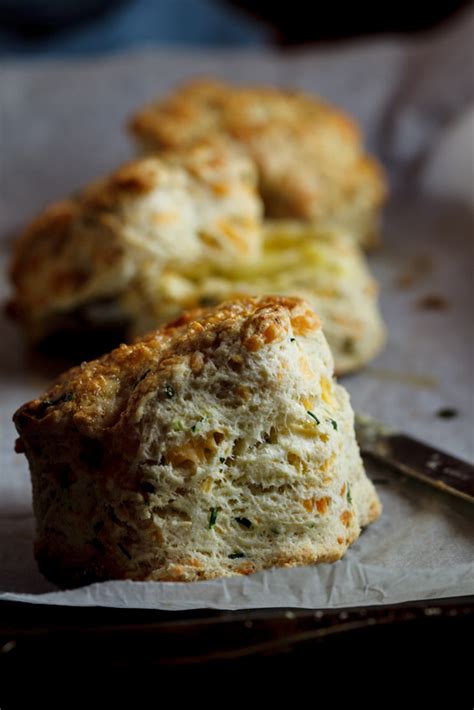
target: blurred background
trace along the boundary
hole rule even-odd
[[[310,3],[303,0],[281,3],[265,0],[48,0],[0,0],[0,56],[35,55],[68,55],[107,52],[144,45],[215,46],[278,46],[297,45],[385,33],[414,33],[438,26],[471,3],[466,0],[440,0],[435,3]]]

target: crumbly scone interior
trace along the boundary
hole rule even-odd
[[[367,502],[373,492],[365,477],[353,435],[353,424],[346,393],[337,385],[331,385],[331,357],[322,338],[295,337],[291,329],[285,338],[249,357],[231,341],[222,343],[212,361],[204,362],[198,378],[171,380],[162,386],[172,386],[175,396],[162,398],[162,387],[141,408],[141,447],[142,471],[153,502],[157,504],[156,516],[167,518],[167,533],[162,542],[164,556],[179,566],[185,564],[199,567],[245,571],[267,566],[269,559],[289,564],[292,558],[302,561],[313,545],[317,546],[321,559],[335,559],[358,534],[360,527],[369,516]],[[190,542],[191,560],[183,559],[183,536]]]
[[[339,559],[363,526],[378,517],[380,506],[374,488],[365,475],[355,439],[352,412],[346,391],[332,380],[333,359],[314,312],[296,301],[271,299],[247,300],[215,313],[218,322],[192,321],[165,343],[162,334],[111,355],[115,358],[73,370],[41,402],[36,401],[18,417],[19,429],[32,427],[33,434],[24,434],[32,472],[38,527],[37,553],[48,561],[70,557],[72,565],[93,566],[98,577],[115,575],[141,579],[189,580],[247,573],[275,565],[295,565]],[[44,448],[31,456],[39,430]]]
[[[175,317],[185,308],[215,304],[234,294],[262,295],[267,294],[296,295],[308,300],[321,317],[324,331],[334,355],[338,372],[350,371],[375,355],[384,343],[384,329],[377,303],[377,284],[370,274],[364,255],[351,238],[340,229],[311,225],[295,221],[267,221],[264,226],[262,251],[258,258],[240,267],[214,268],[207,263],[195,264],[192,269],[168,268],[157,275],[152,265],[145,269],[140,283],[123,295],[120,301],[122,312],[129,312],[136,336],[150,329],[158,322]]]

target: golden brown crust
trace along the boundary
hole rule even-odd
[[[179,318],[129,345],[124,344],[99,359],[84,363],[68,371],[40,397],[22,406],[15,414],[14,420],[22,432],[56,428],[62,419],[73,422],[81,432],[95,438],[103,436],[104,430],[116,424],[124,407],[128,402],[141,378],[153,372],[165,381],[172,370],[184,362],[191,364],[194,354],[217,346],[221,340],[232,334],[239,333],[244,347],[253,352],[266,343],[285,337],[291,325],[296,333],[306,334],[319,328],[320,324],[314,312],[302,299],[276,296],[259,298],[245,297],[225,302],[216,308],[197,309],[183,313]]]
[[[130,130],[147,151],[189,146],[204,135],[229,136],[245,148],[256,162],[260,176],[260,187],[268,216],[312,220],[340,220],[345,224],[352,219],[372,223],[363,226],[361,231],[374,229],[375,214],[383,201],[386,191],[384,178],[380,165],[364,152],[359,127],[348,115],[314,96],[301,92],[265,87],[234,86],[213,80],[203,80],[186,83],[170,96],[140,109],[130,121]]]
[[[201,78],[185,83],[165,100],[153,103],[136,113],[130,121],[130,130],[141,138],[154,140],[162,147],[179,147],[202,137],[204,130],[208,133],[224,128],[237,138],[245,141],[268,130],[268,120],[276,121],[302,136],[316,124],[333,124],[343,140],[350,143],[360,143],[360,131],[354,120],[342,111],[336,109],[315,96],[298,91],[280,89],[269,86],[233,86],[217,80]]]
[[[109,561],[104,561],[103,556],[94,555],[93,550],[89,557],[77,559],[60,555],[53,557],[47,549],[35,548],[35,555],[41,573],[60,588],[67,589],[114,579],[119,580],[128,578],[125,570],[113,564]],[[225,574],[221,571],[207,572],[192,564],[186,558],[182,564],[176,563],[165,575],[160,574],[158,582],[193,582],[220,578],[224,576],[249,575],[259,571],[253,562],[248,561],[236,560],[234,564],[229,564]],[[346,550],[346,546],[340,545],[324,552],[313,550],[309,545],[302,548],[299,553],[288,555],[279,553],[268,559],[262,570],[278,567],[289,568],[335,562],[342,558]],[[142,581],[153,581],[153,575],[148,576],[144,570]],[[345,541],[345,544],[352,543],[357,536],[353,536],[351,540]],[[141,581],[137,576],[134,581]],[[69,560],[65,565],[64,559]]]

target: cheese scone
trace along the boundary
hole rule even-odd
[[[29,226],[16,245],[12,269],[15,290],[14,309],[33,341],[41,341],[57,333],[56,346],[65,343],[87,355],[103,333],[111,344],[134,338],[177,316],[186,308],[216,303],[235,294],[267,294],[300,295],[308,299],[322,317],[323,325],[335,358],[338,374],[357,369],[375,355],[383,343],[384,333],[378,308],[376,287],[358,246],[339,230],[298,222],[262,223],[262,205],[255,188],[257,178],[249,159],[236,147],[216,139],[198,144],[188,152],[145,158],[126,165],[68,200],[52,205]]]
[[[302,298],[269,297],[233,299],[213,309],[192,311],[133,345],[124,345],[105,356],[70,370],[41,397],[19,408],[14,417],[19,436],[15,450],[26,453],[30,467],[37,527],[35,551],[42,573],[62,587],[109,579],[190,581],[250,573],[276,566],[288,567],[338,560],[364,527],[378,517],[382,508],[373,485],[366,477],[354,434],[353,414],[346,391],[333,380],[333,359],[315,313]]]
[[[318,227],[303,222],[265,221],[261,251],[258,258],[239,267],[238,263],[218,268],[207,263],[195,264],[192,269],[180,268],[168,268],[165,274],[158,275],[151,264],[144,270],[139,292],[130,290],[120,298],[121,313],[127,313],[131,324],[130,332],[136,336],[154,328],[157,324],[178,316],[184,309],[207,305],[214,305],[227,298],[237,295],[283,295],[304,297],[321,317],[324,332],[333,354],[337,374],[343,374],[356,370],[375,356],[381,349],[385,340],[385,331],[378,305],[378,287],[370,273],[365,259],[360,249],[348,235],[339,229]]]
[[[216,80],[204,79],[184,84],[167,97],[162,97],[138,110],[130,122],[130,129],[141,151],[156,152],[164,149],[189,146],[206,135],[228,136],[245,148],[258,167],[259,185],[267,216],[273,218],[291,218],[335,224],[346,228],[366,247],[378,242],[379,215],[386,191],[384,176],[378,163],[365,152],[360,131],[354,120],[340,110],[309,94],[267,87],[230,85]]]
[[[231,262],[242,265],[256,258],[261,242],[261,202],[256,191],[256,175],[252,162],[237,147],[218,139],[201,141],[190,150],[138,160],[124,165],[109,176],[94,183],[72,198],[51,205],[30,224],[15,245],[11,274],[15,290],[13,310],[25,326],[32,340],[43,340],[50,332],[82,326],[95,318],[100,327],[121,319],[115,308],[117,295],[140,288],[141,276],[150,263],[158,274],[178,263],[183,269],[199,261],[215,265]]]

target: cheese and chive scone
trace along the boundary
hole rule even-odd
[[[210,79],[185,83],[168,96],[162,97],[138,110],[130,122],[130,130],[142,152],[158,152],[164,149],[190,146],[205,135],[228,136],[243,147],[257,164],[259,187],[265,206],[266,215],[271,218],[290,218],[335,224],[347,229],[364,247],[377,244],[381,207],[387,192],[383,173],[377,161],[366,153],[359,128],[351,117],[315,96],[300,92],[260,86],[237,86]]]
[[[339,229],[318,227],[301,222],[265,221],[261,252],[255,260],[242,266],[238,265],[216,268],[204,263],[194,265],[192,269],[170,270],[160,278],[154,277],[151,268],[142,281],[142,292],[147,294],[146,298],[137,299],[130,292],[122,302],[122,309],[130,314],[133,333],[139,334],[151,329],[164,319],[171,319],[187,308],[216,304],[225,299],[237,295],[262,295],[266,294],[296,296],[306,299],[318,314],[334,357],[337,374],[344,374],[358,369],[379,353],[385,341],[385,330],[378,306],[378,286],[370,273],[363,253],[350,237]]]
[[[375,489],[366,476],[355,439],[352,411],[347,393],[333,378],[333,359],[316,314],[302,298],[270,297],[233,299],[215,308],[192,311],[132,345],[124,345],[107,355],[66,372],[43,396],[21,407],[13,417],[19,434],[15,450],[26,453],[30,467],[37,527],[35,553],[42,572],[57,585],[68,586],[109,579],[190,581],[250,573],[276,566],[287,567],[338,560],[366,525],[378,518],[381,508]]]
[[[143,274],[151,264],[155,274],[178,265],[185,267],[196,262],[216,264],[236,261],[243,264],[255,257],[260,247],[261,203],[256,191],[256,174],[250,159],[229,143],[215,139],[198,143],[190,150],[137,160],[124,165],[110,175],[93,183],[72,198],[50,205],[28,226],[15,245],[11,273],[15,292],[13,304],[14,312],[24,324],[32,341],[44,339],[48,334],[72,325],[79,327],[90,318],[106,323],[120,316],[113,310],[118,295],[135,291],[139,299]]]
[[[71,199],[51,205],[28,228],[16,244],[12,267],[14,289],[14,310],[33,342],[59,334],[55,345],[65,342],[85,353],[93,332],[92,345],[99,334],[110,332],[112,342],[133,338],[179,315],[184,309],[218,302],[234,294],[294,294],[306,297],[320,314],[340,374],[358,368],[376,354],[383,342],[383,328],[378,309],[376,287],[357,244],[336,229],[311,226],[303,222],[262,224],[262,203],[256,191],[256,174],[249,158],[237,147],[219,139],[196,144],[192,150],[145,158],[125,165],[108,177],[96,182]]]

